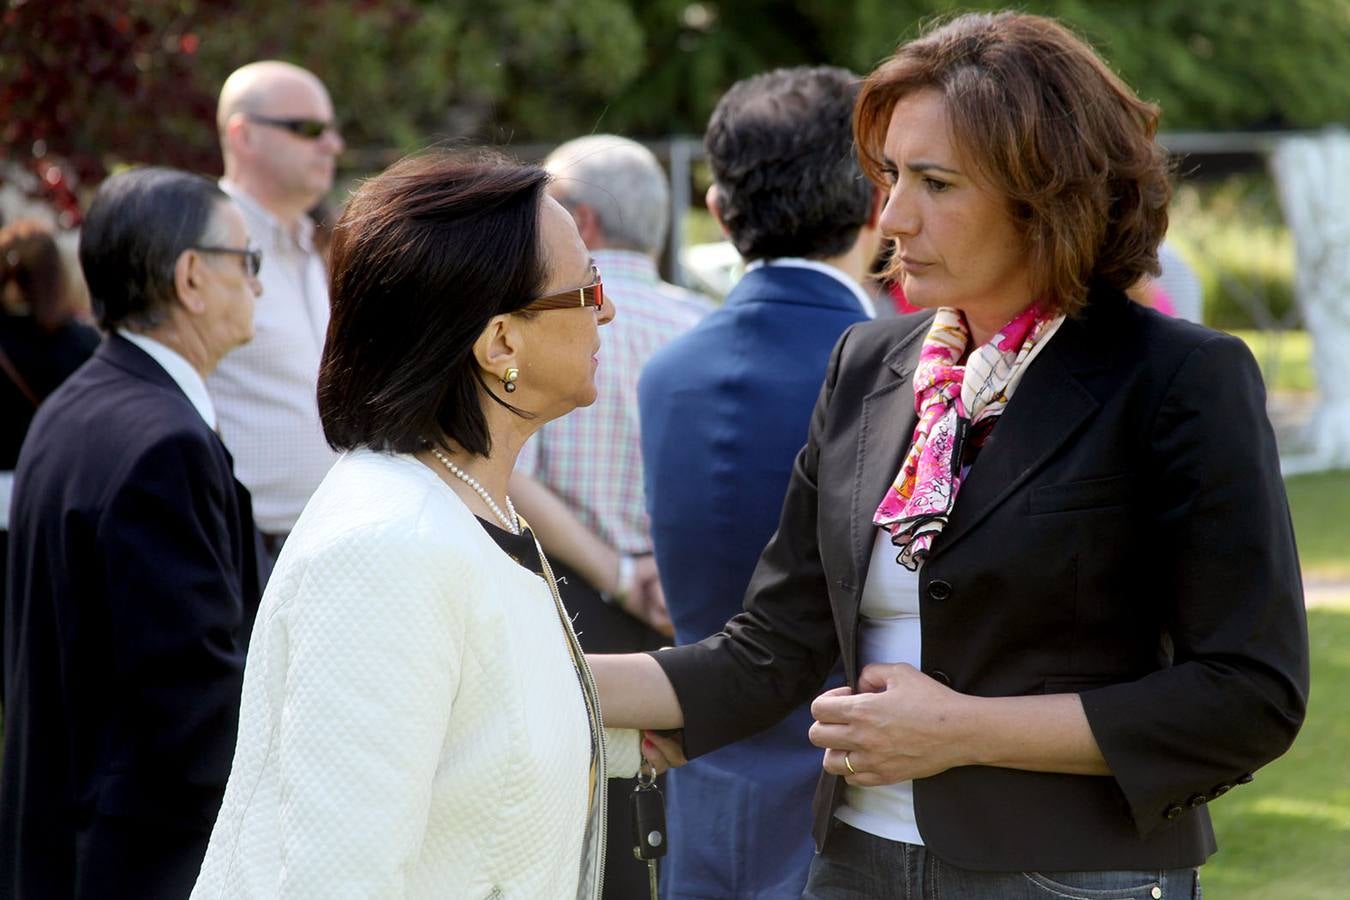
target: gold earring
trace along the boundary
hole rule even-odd
[[[501,378],[505,391],[509,393],[515,392],[517,387],[516,382],[519,377],[519,369],[514,367],[509,367]]]

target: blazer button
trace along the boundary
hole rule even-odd
[[[1165,819],[1169,820],[1174,820],[1181,816],[1184,811],[1180,805],[1174,804],[1166,808],[1163,814]]]
[[[939,602],[945,601],[951,597],[952,593],[952,588],[950,584],[943,580],[933,580],[928,587],[928,595],[931,600]]]
[[[1191,808],[1198,808],[1207,802],[1207,797],[1202,794],[1194,794],[1189,798],[1188,803]]]
[[[941,670],[930,670],[927,674],[933,679],[946,686],[951,687],[951,680],[947,673]]]

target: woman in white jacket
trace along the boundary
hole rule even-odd
[[[326,437],[343,454],[312,498],[280,554],[252,634],[233,771],[193,897],[496,897],[599,898],[602,889],[605,777],[634,774],[639,760],[638,733],[604,731],[590,676],[543,556],[505,491],[520,446],[541,424],[594,401],[599,329],[615,315],[570,215],[545,194],[546,173],[493,156],[434,153],[408,158],[361,186],[336,227],[332,247],[332,316],[319,379],[319,405]]]

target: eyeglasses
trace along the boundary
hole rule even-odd
[[[201,252],[226,254],[240,256],[244,260],[247,271],[250,277],[257,278],[260,272],[262,263],[262,250],[255,248],[237,248],[218,246],[198,246],[191,248]]]
[[[246,118],[256,123],[286,130],[295,135],[307,140],[317,140],[326,132],[331,130],[335,133],[339,130],[335,121],[301,118],[275,118],[251,114],[246,114]]]
[[[604,292],[600,273],[597,266],[591,265],[592,281],[587,285],[536,299],[523,309],[530,311],[541,311],[576,308],[594,307],[598,312],[604,308]]]

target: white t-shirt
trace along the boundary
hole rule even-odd
[[[907,663],[919,669],[921,662],[921,644],[919,590],[919,572],[909,570],[897,562],[898,549],[893,545],[888,531],[877,527],[871,561],[861,597],[859,637],[859,667],[874,663]],[[835,814],[839,819],[860,830],[891,840],[919,845],[924,844],[916,823],[911,780],[875,787],[846,786],[843,802]]]

